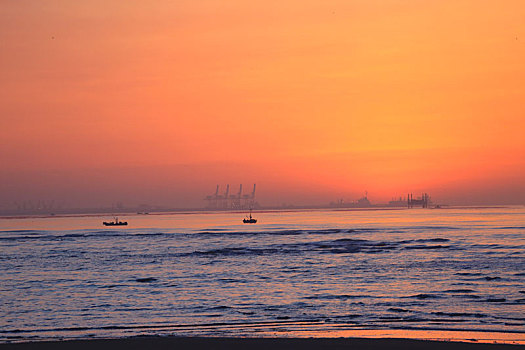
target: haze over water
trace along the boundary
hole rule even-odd
[[[102,226],[103,217],[73,217],[0,219],[0,282],[2,292],[0,340],[117,336],[156,334],[228,335],[241,336],[262,334],[270,330],[299,336],[303,324],[314,325],[320,331],[341,327],[369,329],[431,329],[496,331],[525,333],[525,207],[503,207],[482,209],[388,210],[346,210],[274,211],[256,213],[257,225],[242,225],[242,213],[195,213],[120,217],[130,223],[128,227],[106,228]]]

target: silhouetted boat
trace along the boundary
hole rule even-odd
[[[243,219],[243,223],[256,223],[257,221],[257,219],[253,218],[251,213],[251,209],[250,208],[250,212],[249,216]]]
[[[119,221],[117,217],[115,217],[115,221],[107,222],[103,222],[103,225],[108,226],[121,226],[128,225],[128,223],[124,221]]]

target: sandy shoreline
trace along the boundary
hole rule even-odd
[[[269,349],[273,350],[284,349],[392,349],[425,349],[436,350],[473,349],[477,350],[486,349],[502,349],[523,348],[524,346],[505,344],[472,343],[388,338],[377,339],[365,338],[221,338],[199,337],[163,337],[154,336],[150,337],[140,337],[117,339],[104,339],[30,342],[5,344],[0,344],[0,349],[24,350],[29,349],[45,350],[50,349],[95,349],[99,350],[132,349],[248,349]]]

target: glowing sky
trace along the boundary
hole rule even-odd
[[[372,200],[381,201],[410,192],[427,191],[442,203],[525,203],[525,5],[522,0],[482,1],[400,0],[324,1],[293,0],[283,1],[206,0],[170,1],[15,1],[0,3],[0,206],[22,200],[62,200],[73,206],[105,205],[119,200],[129,204],[156,203],[182,207],[203,206],[202,196],[214,192],[216,183],[248,186],[257,181],[260,204],[303,203],[325,203],[336,198],[355,199],[367,189]]]

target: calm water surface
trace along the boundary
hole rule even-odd
[[[415,210],[254,212],[259,221],[256,225],[243,225],[240,213],[202,213],[126,216],[129,226],[110,228],[101,225],[111,217],[63,217],[16,219],[0,219],[0,340],[142,335],[147,334],[202,335],[250,335],[278,330],[347,328],[368,329],[432,329],[525,332],[525,208]]]

